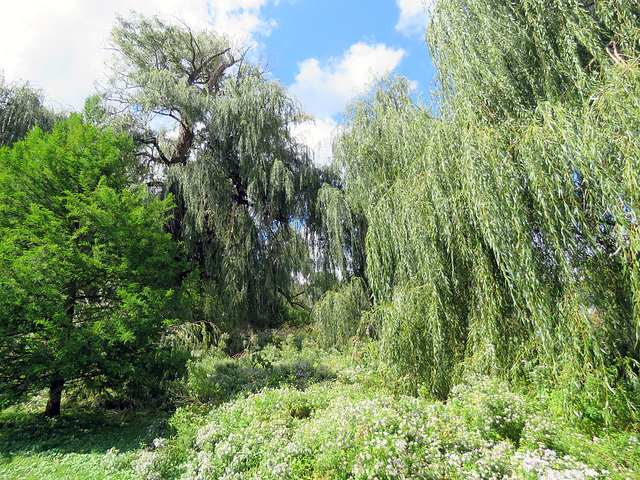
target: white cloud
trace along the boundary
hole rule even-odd
[[[218,33],[226,33],[238,43],[249,42],[255,32],[267,33],[272,25],[260,16],[260,7],[268,0],[111,0],[107,2],[89,2],[85,0],[29,0],[8,3],[3,9],[3,14],[0,18],[0,69],[3,69],[7,80],[27,80],[40,86],[52,100],[77,109],[82,107],[84,98],[93,93],[93,82],[100,78],[105,59],[109,54],[104,49],[117,12],[127,16],[131,9],[148,16],[157,15],[179,18],[195,29],[214,27]]]
[[[340,58],[333,58],[322,64],[318,59],[310,58],[299,63],[299,71],[290,90],[302,104],[305,110],[316,117],[315,122],[307,122],[294,128],[294,134],[314,152],[316,164],[329,164],[331,157],[331,136],[338,124],[333,117],[343,111],[348,101],[367,87],[374,79],[396,68],[405,54],[404,50],[390,48],[383,44],[369,45],[362,43],[353,44]]]
[[[428,12],[435,4],[436,0],[396,0],[396,4],[400,10],[399,19],[395,27],[399,31],[408,37],[418,36],[421,37],[423,36],[429,20],[429,16]]]
[[[396,68],[405,54],[404,50],[390,48],[383,44],[378,44],[373,46],[362,43],[353,44],[340,58],[330,59],[326,64],[322,64],[318,59],[312,58],[305,60],[299,64],[299,72],[295,78],[294,84],[290,86],[290,91],[295,94],[308,112],[319,118],[331,117],[341,112],[350,98],[360,92],[376,77]]]
[[[330,163],[332,154],[331,150],[331,146],[332,135],[337,126],[337,122],[329,117],[322,119],[317,119],[297,125],[292,130],[293,135],[302,143],[308,146],[314,154],[315,163],[321,165],[326,165]]]
[[[258,32],[268,34],[273,26],[273,22],[264,20],[260,14],[260,9],[266,2],[266,0],[213,0],[208,2],[214,29],[214,31],[227,34],[243,43],[251,42],[253,34]]]

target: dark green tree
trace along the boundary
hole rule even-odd
[[[50,416],[59,415],[63,388],[76,381],[116,386],[132,378],[144,376],[146,363],[157,342],[174,315],[171,309],[176,278],[180,271],[175,244],[163,229],[172,200],[151,199],[144,187],[133,187],[127,169],[135,162],[131,141],[82,123],[78,115],[56,125],[49,135],[36,128],[24,140],[0,149],[0,400],[3,407],[44,388],[50,391],[45,414]]]
[[[197,316],[216,323],[225,330],[247,325],[261,327],[287,321],[287,311],[298,306],[295,288],[296,278],[310,273],[309,242],[316,222],[315,196],[321,184],[320,175],[305,150],[292,136],[290,126],[306,118],[281,84],[268,79],[225,39],[207,31],[195,31],[184,25],[167,23],[158,18],[135,16],[131,19],[120,18],[112,32],[112,41],[117,55],[108,98],[125,109],[139,126],[137,140],[153,174],[149,182],[162,188],[162,195],[172,194],[177,203],[168,226],[174,239],[183,243],[185,255],[199,274],[188,279],[207,299]],[[151,120],[158,117],[166,119],[163,128],[153,130]]]

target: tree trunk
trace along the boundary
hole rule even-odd
[[[61,405],[62,392],[64,387],[64,380],[56,379],[50,382],[49,389],[49,397],[44,413],[46,417],[54,417],[60,415]]]
[[[176,142],[175,151],[170,161],[171,166],[178,164],[182,165],[186,165],[193,145],[194,135],[193,127],[187,124],[182,121],[179,126],[178,138]]]

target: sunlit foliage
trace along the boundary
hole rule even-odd
[[[292,137],[291,126],[305,118],[299,106],[279,83],[269,79],[225,38],[208,31],[195,31],[182,24],[172,24],[155,17],[134,16],[130,19],[120,18],[111,35],[116,54],[111,85],[107,95],[112,105],[122,104],[140,128],[137,140],[149,162],[150,184],[160,187],[164,195],[171,193],[177,203],[169,226],[175,240],[182,243],[185,254],[200,275],[188,277],[193,295],[210,297],[201,310],[193,312],[193,320],[212,322],[225,331],[243,326],[265,327],[286,322],[291,308],[300,309],[294,293],[295,282],[311,273],[309,242],[315,226],[315,195],[321,184],[320,176],[305,148]],[[151,119],[164,117],[170,122],[157,129]],[[173,126],[173,134],[162,131]]]
[[[150,356],[165,327],[171,320],[176,281],[182,266],[170,237],[161,230],[172,200],[150,199],[144,187],[132,188],[127,168],[133,161],[131,144],[128,140],[83,124],[78,115],[57,125],[49,135],[34,129],[25,140],[0,150],[0,408],[46,388],[50,389],[46,415],[59,415],[62,390],[68,385],[82,382],[96,386],[119,386],[135,377],[144,377]]]
[[[449,0],[437,4],[427,36],[440,79],[435,106],[429,108],[411,98],[407,83],[390,77],[347,108],[344,131],[337,139],[334,154],[349,208],[362,212],[366,219],[366,277],[374,302],[370,315],[384,355],[395,374],[443,399],[453,384],[472,371],[526,379],[531,365],[541,365],[555,378],[580,386],[590,374],[601,379],[587,388],[637,388],[640,320],[637,222],[640,113],[640,12],[633,2],[602,2],[583,4],[552,1],[520,1]]]

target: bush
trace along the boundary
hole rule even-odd
[[[290,333],[283,338],[273,340],[280,345],[268,344],[262,349],[260,337],[252,340],[250,349],[237,359],[216,355],[207,355],[189,362],[187,375],[183,388],[184,400],[212,405],[219,405],[239,396],[257,392],[266,387],[275,388],[284,385],[289,385],[302,390],[313,384],[334,378],[335,374],[322,362],[329,356],[312,343],[307,335]]]
[[[451,400],[446,403],[400,395],[385,394],[357,383],[346,385],[328,382],[316,384],[302,391],[291,386],[265,389],[221,405],[206,413],[192,409],[180,409],[170,421],[178,433],[160,449],[141,451],[135,461],[150,466],[145,472],[146,479],[171,470],[176,478],[307,479],[327,478],[336,479],[446,478],[450,479],[627,478],[639,467],[640,443],[636,437],[628,434],[615,440],[581,435],[567,423],[544,414],[537,401],[511,391],[505,383],[486,377],[476,377],[453,389]]]

